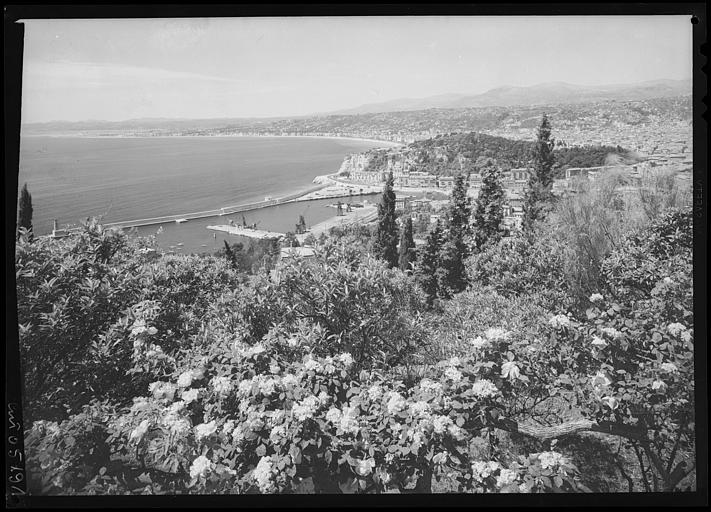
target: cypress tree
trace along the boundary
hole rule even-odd
[[[425,293],[427,303],[430,307],[438,294],[438,280],[437,273],[439,265],[439,256],[441,248],[443,235],[440,221],[438,219],[436,224],[427,237],[425,246],[423,247],[417,270],[417,274],[420,285]]]
[[[478,251],[485,245],[490,242],[494,243],[502,237],[504,231],[503,226],[503,208],[505,193],[501,181],[501,170],[489,160],[482,171],[482,186],[478,196],[474,213],[474,224],[476,231],[475,246]]]
[[[392,173],[389,172],[384,188],[381,201],[378,207],[378,223],[375,235],[374,248],[376,256],[386,261],[390,269],[398,266],[398,253],[397,249],[398,241],[398,230],[396,220],[395,206],[394,179]]]
[[[524,197],[522,228],[530,233],[536,221],[544,219],[553,200],[552,189],[554,177],[553,171],[554,159],[553,150],[555,141],[551,137],[551,127],[547,115],[544,114],[538,130],[536,143],[533,149],[533,167]]]
[[[415,259],[415,245],[413,237],[413,227],[412,218],[408,217],[405,223],[405,225],[400,238],[399,251],[399,267],[401,270],[409,272],[411,269],[411,263],[413,263]]]
[[[471,214],[471,200],[467,194],[468,185],[463,174],[458,174],[455,179],[454,187],[447,217],[447,229],[440,252],[438,276],[440,296],[449,297],[454,293],[462,291],[466,288],[468,281],[464,262],[471,252],[467,243],[472,231],[470,222]]]
[[[20,193],[17,228],[26,228],[31,235],[33,228],[32,224],[33,208],[31,195],[28,190],[25,182]]]

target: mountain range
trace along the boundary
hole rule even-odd
[[[495,88],[480,94],[445,94],[421,98],[409,98],[392,100],[384,102],[367,104],[353,108],[325,113],[321,115],[349,115],[401,111],[424,110],[432,108],[453,108],[526,106],[573,103],[585,103],[601,101],[630,101],[664,97],[690,95],[692,90],[690,80],[678,80],[662,79],[632,84],[616,84],[593,86],[578,85],[562,82],[552,82],[523,87],[515,86],[506,86]]]

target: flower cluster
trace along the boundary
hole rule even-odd
[[[472,477],[476,482],[483,483],[485,479],[492,475],[496,471],[500,469],[501,467],[499,463],[494,461],[476,461],[471,465],[472,471]]]
[[[206,457],[203,455],[199,455],[193,462],[189,470],[191,478],[195,479],[206,476],[206,474],[214,468],[214,464]]]
[[[622,333],[613,327],[603,327],[601,330],[602,333],[613,339],[619,339],[622,337]]]
[[[253,476],[261,493],[272,493],[276,491],[276,487],[272,479],[273,469],[272,459],[271,456],[264,456],[259,461],[253,472]]]
[[[395,392],[391,392],[390,397],[387,403],[387,410],[390,415],[395,414],[402,411],[406,409],[407,403],[405,399],[399,393]]]
[[[450,380],[455,384],[459,383],[462,380],[463,374],[452,365],[445,370],[444,374],[446,378]]]
[[[208,423],[203,423],[198,425],[194,427],[195,437],[197,441],[199,441],[213,434],[217,431],[217,428],[215,420],[213,420]]]
[[[292,407],[292,412],[295,418],[299,421],[304,421],[309,418],[312,418],[314,414],[320,405],[319,400],[316,396],[311,395],[307,397],[300,402],[296,404]]]
[[[598,293],[593,293],[589,298],[590,302],[596,303],[595,302],[603,301],[604,298],[602,294]]]
[[[562,314],[558,314],[550,318],[549,323],[551,326],[557,329],[570,327],[570,320],[568,316]]]
[[[595,346],[603,348],[607,346],[608,345],[606,341],[602,338],[596,335],[594,335],[591,343],[594,347]]]
[[[355,470],[358,475],[362,476],[366,476],[370,474],[375,466],[375,460],[372,458],[363,460],[357,459],[355,461]]]
[[[508,361],[502,364],[501,377],[508,378],[512,380],[517,380],[520,376],[520,370],[516,362],[512,361]]]
[[[479,398],[488,398],[496,396],[499,392],[498,388],[490,381],[486,379],[480,379],[473,383],[471,390],[473,394]]]
[[[501,328],[490,328],[484,333],[485,338],[491,342],[501,341],[505,341],[509,339],[511,333]]]
[[[230,393],[233,389],[233,385],[232,381],[229,377],[225,377],[215,376],[210,382],[215,392],[219,395],[226,395]]]
[[[540,462],[543,469],[556,469],[567,464],[568,462],[566,458],[558,452],[552,451],[545,452],[538,453],[538,458]]]
[[[667,362],[661,364],[660,367],[661,370],[668,373],[676,373],[679,371],[677,367],[674,363]]]
[[[683,324],[679,323],[672,323],[667,326],[667,328],[668,332],[673,336],[677,336],[682,332],[686,330],[686,328]]]
[[[443,392],[443,388],[441,384],[433,381],[429,379],[422,379],[419,384],[420,389],[425,393],[436,396],[440,396]]]
[[[489,340],[480,336],[478,336],[470,341],[473,347],[477,350],[481,350],[490,346],[490,344]]]
[[[150,384],[149,387],[149,391],[156,399],[160,399],[164,398],[169,400],[173,400],[177,390],[177,386],[169,382],[158,381]]]

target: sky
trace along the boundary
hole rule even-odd
[[[142,118],[206,118],[292,116],[332,111],[401,98],[417,98],[450,93],[478,94],[499,86],[523,86],[559,81],[583,85],[630,83],[661,79],[690,79],[692,75],[692,26],[688,16],[561,16],[509,17],[431,16],[423,17],[348,17],[26,20],[23,75],[22,123],[62,120],[120,120]]]

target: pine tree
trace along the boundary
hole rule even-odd
[[[530,232],[536,222],[545,218],[553,199],[552,188],[554,177],[553,171],[554,159],[553,150],[555,141],[551,137],[551,126],[545,113],[538,129],[536,144],[533,149],[533,168],[527,186],[524,198],[522,228],[526,231]]]
[[[19,209],[17,227],[27,229],[31,236],[33,228],[32,223],[33,210],[31,194],[29,193],[26,182],[21,189],[19,204]]]
[[[441,248],[443,235],[440,221],[438,219],[436,224],[427,237],[425,246],[423,247],[417,270],[417,274],[420,285],[425,293],[428,306],[431,306],[438,293],[438,282],[437,273],[439,266],[439,256]]]
[[[412,218],[408,217],[405,223],[405,225],[400,238],[399,251],[399,267],[401,270],[409,272],[411,269],[411,265],[415,259],[415,245],[413,237],[413,225]]]
[[[471,252],[468,243],[472,230],[470,221],[471,215],[471,200],[467,194],[468,185],[463,175],[459,174],[455,178],[454,186],[450,203],[447,213],[447,227],[440,253],[438,275],[440,296],[449,297],[453,294],[464,290],[468,284],[468,279],[466,274],[465,261]]]
[[[474,226],[476,231],[475,246],[477,250],[481,250],[484,245],[500,240],[504,233],[503,222],[503,209],[505,194],[501,181],[501,171],[492,161],[488,161],[482,171],[482,186],[478,196],[474,213]]]
[[[396,221],[395,204],[394,181],[392,173],[389,172],[384,188],[381,201],[378,207],[378,223],[375,235],[374,248],[375,254],[386,262],[391,269],[398,266],[398,253],[397,249],[398,239],[398,230]]]

